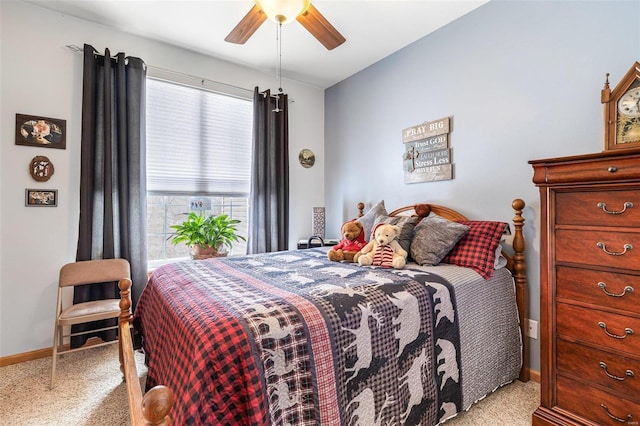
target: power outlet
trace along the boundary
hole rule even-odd
[[[534,320],[528,319],[527,322],[527,327],[525,330],[525,336],[529,337],[533,339],[537,339],[538,337],[538,322]]]

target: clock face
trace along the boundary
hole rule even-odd
[[[618,103],[618,112],[623,115],[630,117],[640,117],[640,87],[636,87],[627,91],[620,99]]]

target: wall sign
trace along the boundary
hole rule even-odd
[[[402,130],[402,141],[405,145],[405,152],[403,156],[403,163],[405,183],[412,183],[432,181],[449,180],[453,178],[452,172],[451,151],[449,147],[450,117],[441,119],[407,128]]]

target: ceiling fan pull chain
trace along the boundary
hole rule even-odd
[[[277,68],[277,74],[276,76],[278,80],[279,84],[279,91],[278,95],[275,95],[276,104],[274,109],[271,111],[277,113],[283,111],[279,107],[280,94],[283,92],[282,85],[282,30],[281,32],[282,26],[282,22],[279,22],[277,26],[277,56],[278,54],[277,63],[278,63]]]

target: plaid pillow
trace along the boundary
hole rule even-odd
[[[458,223],[469,226],[470,230],[460,240],[452,250],[443,258],[442,262],[471,268],[478,272],[485,279],[492,277],[495,269],[495,264],[496,250],[501,240],[505,228],[507,224],[503,222],[481,221],[458,221]]]

